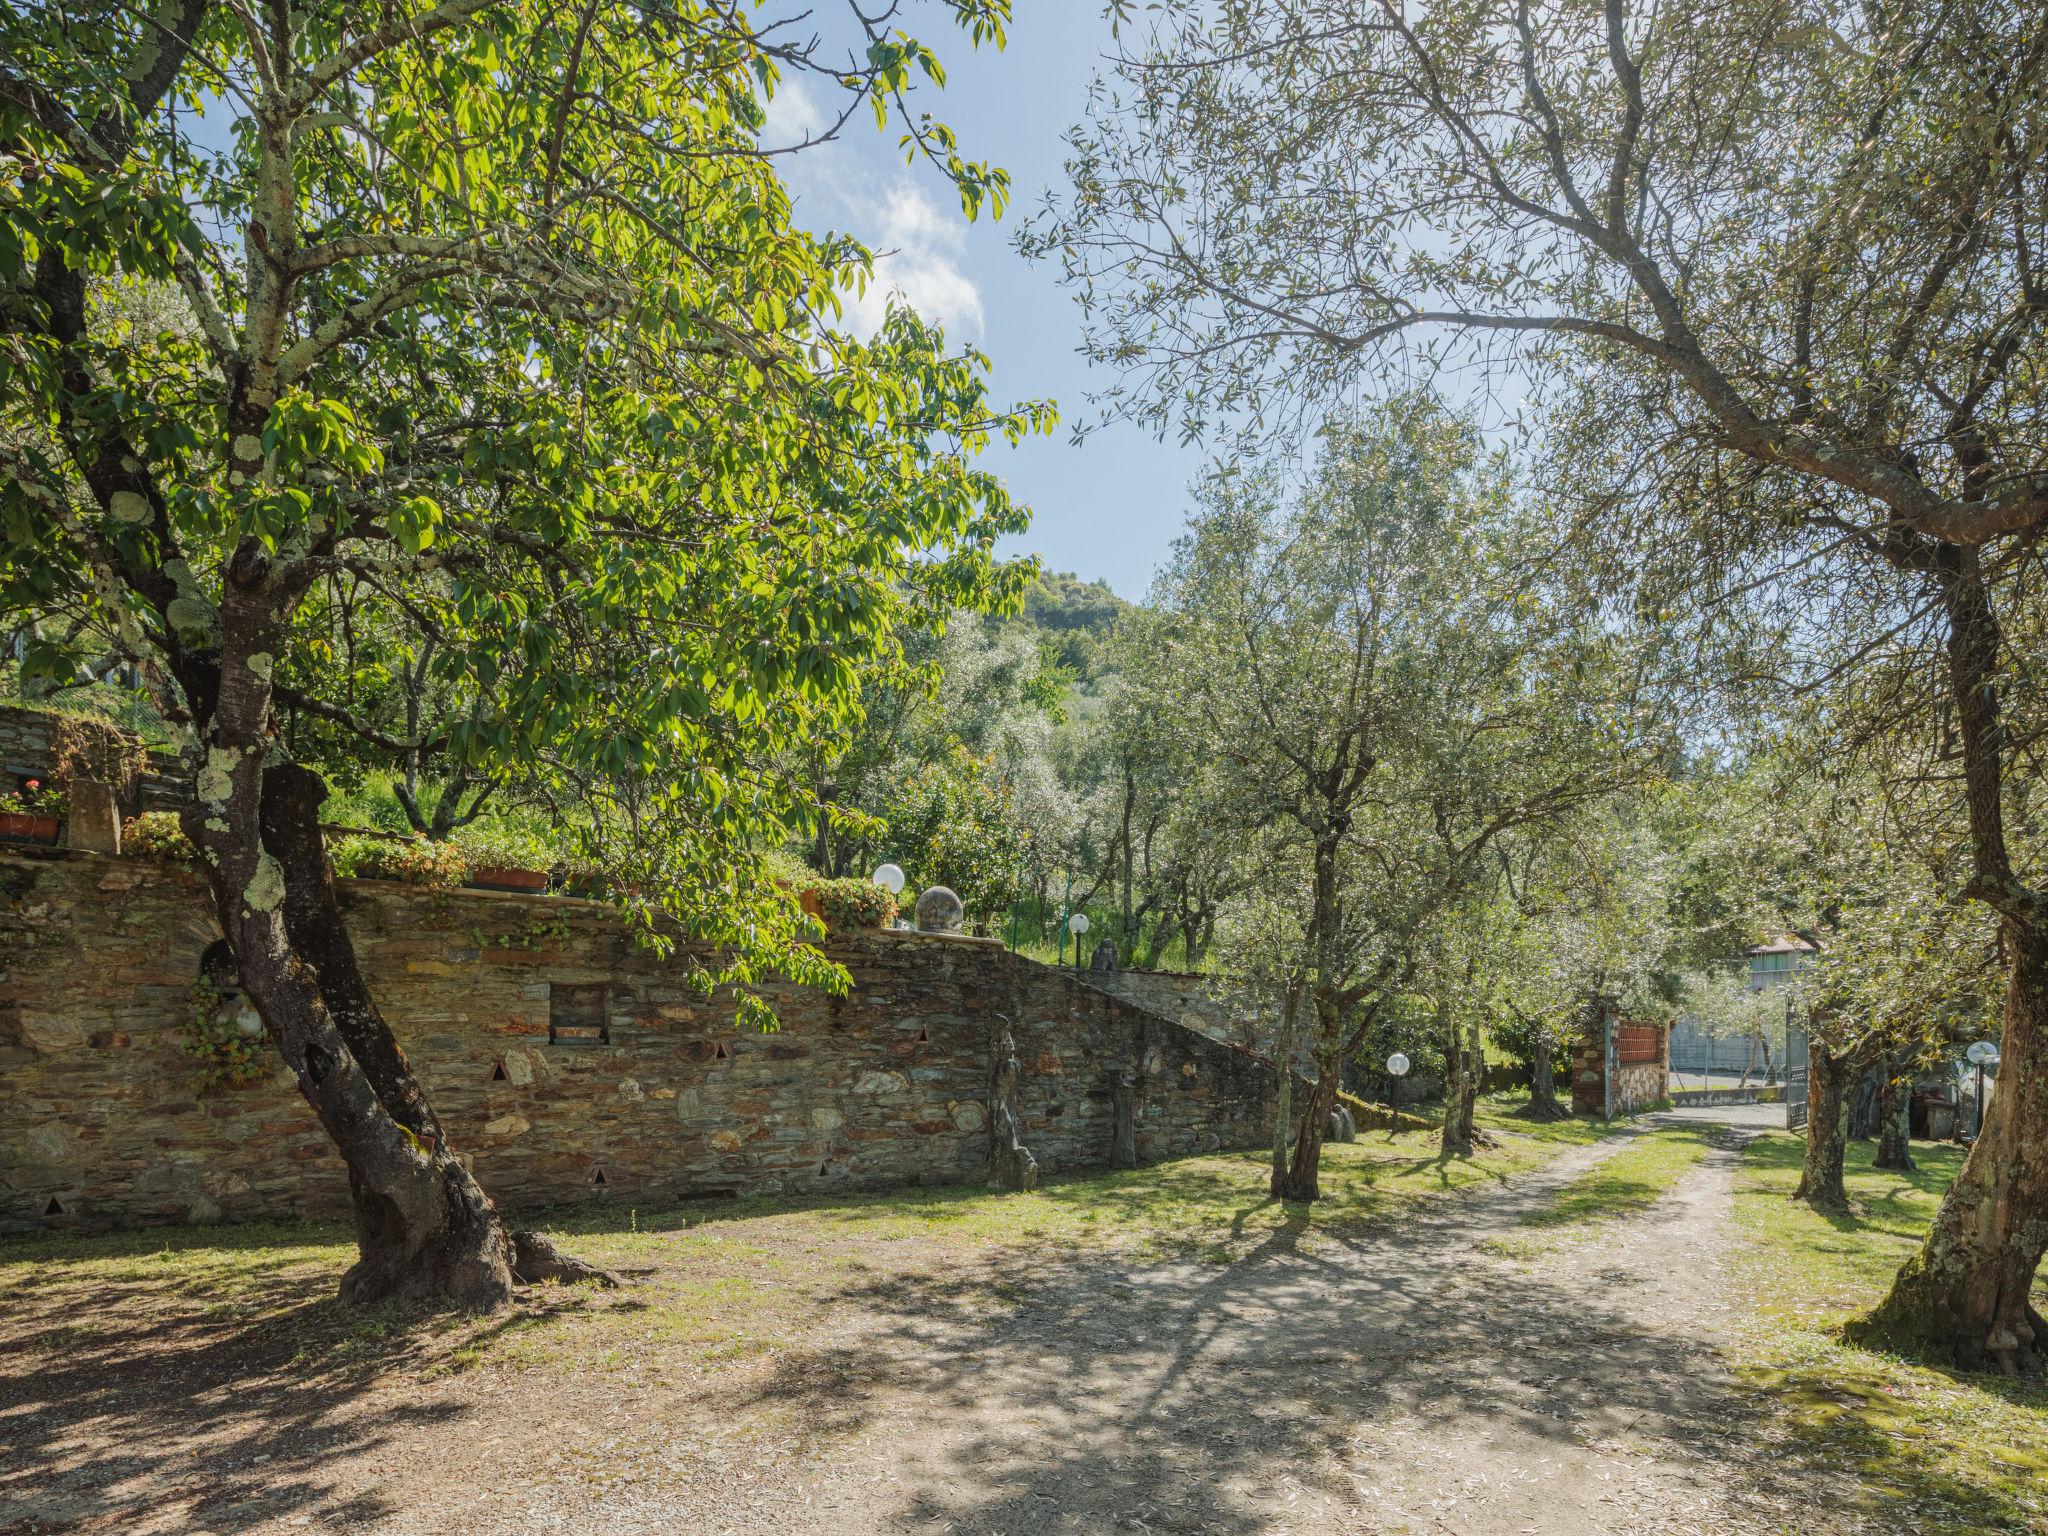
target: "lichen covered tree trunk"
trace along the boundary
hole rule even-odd
[[[1983,1128],[1917,1254],[1901,1269],[1887,1297],[1871,1315],[1850,1325],[1850,1339],[1979,1368],[1990,1365],[2012,1373],[2038,1373],[2048,1366],[2048,1324],[2029,1302],[2033,1279],[2048,1242],[2048,1085],[2040,1066],[2048,1040],[2048,941],[2008,921],[2005,936],[2010,965],[1997,1091],[1990,1098]]]
[[[1910,1153],[1910,1125],[1909,1121],[1910,1073],[1905,1064],[1887,1058],[1883,1065],[1879,1084],[1877,1113],[1879,1146],[1873,1166],[1885,1170],[1910,1171],[1916,1168]]]
[[[421,1086],[411,1073],[361,974],[327,871],[316,817],[327,790],[316,773],[289,762],[264,771],[261,842],[283,877],[280,910],[290,947],[282,957],[268,953],[246,919],[231,940],[252,998],[274,1031],[304,1092],[347,1162],[360,1258],[342,1279],[342,1296],[353,1301],[446,1294],[467,1305],[494,1306],[509,1298],[513,1281],[511,1245],[494,1206],[456,1157]]]
[[[1320,1157],[1336,1095],[1341,1057],[1341,1040],[1335,1021],[1320,1017],[1331,1004],[1317,999],[1318,1023],[1316,1046],[1317,1081],[1302,1098],[1294,1121],[1291,1149],[1284,1168],[1275,1163],[1272,1197],[1287,1201],[1308,1202],[1320,1199]]]
[[[1800,1180],[1792,1198],[1820,1207],[1839,1208],[1847,1205],[1844,1177],[1847,1135],[1848,1093],[1856,1074],[1854,1053],[1835,1052],[1816,1038],[1810,1043],[1809,1060],[1807,1143]]]
[[[1476,1102],[1485,1076],[1485,1061],[1479,1023],[1474,1020],[1462,1031],[1454,1025],[1446,1036],[1447,1073],[1442,1141],[1443,1150],[1448,1153],[1468,1154],[1486,1140],[1476,1125]]]
[[[1543,1122],[1554,1122],[1570,1119],[1570,1112],[1559,1100],[1556,1093],[1554,1064],[1555,1044],[1547,1029],[1539,1029],[1533,1037],[1531,1052],[1531,1100],[1518,1114],[1522,1118]]]
[[[271,730],[270,665],[291,593],[273,591],[253,561],[221,610],[222,660],[195,802],[184,814],[185,829],[203,855],[219,918],[245,992],[348,1168],[360,1257],[340,1285],[345,1300],[444,1297],[488,1309],[508,1300],[515,1279],[594,1277],[600,1273],[556,1253],[543,1238],[507,1233],[492,1203],[457,1157],[361,975],[328,872],[317,818],[326,789],[316,772],[277,758]]]

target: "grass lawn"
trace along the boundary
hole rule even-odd
[[[1734,1271],[1754,1311],[1734,1351],[1743,1381],[1775,1403],[1791,1427],[1794,1448],[1819,1463],[1854,1474],[1847,1492],[1873,1511],[1890,1511],[1898,1531],[1959,1536],[1965,1533],[2048,1531],[2048,1388],[1928,1367],[1845,1345],[1836,1337],[1842,1321],[1878,1302],[1898,1264],[1916,1247],[1963,1158],[1960,1149],[1916,1144],[1914,1174],[1872,1170],[1873,1144],[1851,1142],[1846,1182],[1853,1214],[1826,1216],[1788,1198],[1797,1183],[1804,1141],[1774,1132],[1748,1144],[1738,1175],[1734,1218],[1744,1238]],[[2037,1307],[2048,1309],[2048,1284],[2037,1280]]]
[[[1420,1202],[1503,1181],[1608,1133],[1597,1121],[1532,1124],[1513,1119],[1514,1098],[1484,1100],[1479,1114],[1497,1141],[1473,1157],[1443,1158],[1433,1128],[1325,1147],[1321,1202],[1285,1205],[1267,1197],[1268,1154],[1250,1152],[1187,1158],[1132,1171],[1048,1177],[1032,1194],[993,1198],[974,1185],[825,1198],[754,1198],[649,1211],[605,1203],[543,1215],[540,1224],[577,1255],[638,1274],[620,1293],[559,1292],[501,1319],[483,1320],[390,1307],[342,1308],[331,1295],[354,1250],[341,1225],[256,1225],[162,1228],[92,1236],[58,1233],[0,1241],[0,1352],[14,1350],[26,1370],[38,1355],[122,1354],[244,1330],[250,1346],[275,1353],[270,1331],[283,1328],[293,1360],[342,1369],[463,1369],[487,1360],[515,1366],[570,1363],[581,1369],[630,1372],[754,1356],[804,1337],[834,1298],[882,1290],[892,1275],[913,1274],[929,1286],[972,1268],[980,1255],[1021,1248],[1056,1257],[1084,1250],[1141,1259],[1181,1257],[1228,1264],[1273,1241],[1299,1246],[1384,1223]]]
[[[1709,1126],[1662,1126],[1637,1132],[1623,1148],[1559,1187],[1518,1218],[1522,1230],[1486,1239],[1478,1245],[1483,1251],[1521,1263],[1535,1263],[1563,1244],[1594,1237],[1604,1223],[1640,1213],[1660,1201],[1710,1149]]]

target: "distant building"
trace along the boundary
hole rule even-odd
[[[1818,952],[1818,946],[1795,935],[1769,943],[1750,947],[1745,952],[1748,968],[1749,991],[1756,992],[1784,984],[1807,965]]]

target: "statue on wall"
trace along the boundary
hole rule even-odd
[[[989,1110],[989,1147],[986,1172],[987,1187],[1000,1192],[1022,1192],[1036,1187],[1038,1172],[1036,1161],[1022,1143],[1015,1098],[1021,1068],[1009,1021],[998,1014],[998,1026],[992,1038],[992,1070]]]
[[[1089,967],[1091,971],[1101,973],[1115,973],[1119,968],[1119,955],[1117,946],[1112,940],[1104,939],[1096,947],[1091,956]]]

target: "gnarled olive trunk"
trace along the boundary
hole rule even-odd
[[[2009,1372],[2037,1373],[2048,1365],[2048,1324],[2029,1302],[2033,1280],[2048,1238],[2048,1094],[2040,1064],[2048,1039],[2048,940],[2009,921],[2004,932],[2010,963],[1997,1091],[1991,1095],[1982,1129],[1918,1253],[1902,1267],[1887,1297],[1871,1315],[1849,1326],[1851,1340],[1948,1360],[1966,1367],[1995,1366]]]
[[[1484,1139],[1476,1126],[1476,1102],[1485,1076],[1485,1062],[1479,1026],[1476,1021],[1462,1032],[1454,1026],[1448,1031],[1445,1042],[1447,1067],[1442,1147],[1446,1153],[1468,1154]]]
[[[1320,1199],[1320,1157],[1336,1095],[1342,1056],[1341,1039],[1333,1005],[1327,999],[1316,998],[1317,1022],[1316,1049],[1317,1081],[1302,1098],[1294,1121],[1291,1151],[1284,1168],[1276,1161],[1271,1189],[1274,1199],[1307,1202]]]
[[[1912,1171],[1915,1167],[1910,1151],[1910,1070],[1905,1064],[1888,1059],[1882,1066],[1878,1092],[1877,1116],[1879,1144],[1873,1167],[1886,1170]]]
[[[1829,1209],[1847,1206],[1844,1171],[1847,1135],[1848,1095],[1860,1070],[1855,1052],[1835,1052],[1816,1039],[1809,1048],[1807,1145],[1800,1180],[1792,1198]]]
[[[1538,1030],[1533,1038],[1531,1053],[1532,1088],[1530,1103],[1518,1112],[1519,1117],[1540,1122],[1554,1122],[1570,1119],[1570,1111],[1557,1099],[1554,1074],[1554,1059],[1555,1045],[1547,1030]]]
[[[2013,870],[2003,826],[2003,753],[2011,747],[1998,712],[2002,633],[1973,550],[1941,549],[1927,563],[1948,620],[1947,658],[1950,690],[1961,742],[1973,865],[1970,893],[1999,912],[2008,970],[1998,1089],[1964,1167],[1947,1192],[1920,1251],[1901,1268],[1888,1295],[1871,1315],[1851,1325],[1848,1337],[1972,1366],[1991,1363],[2008,1372],[2038,1372],[2048,1365],[2048,1325],[2029,1302],[2033,1279],[2048,1242],[2048,990],[2048,900]]]

